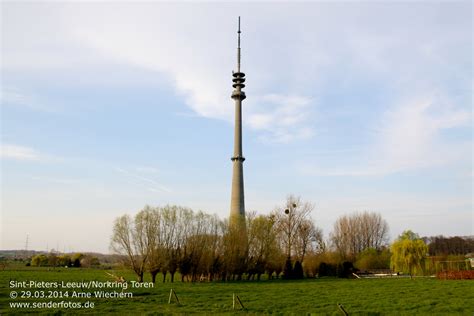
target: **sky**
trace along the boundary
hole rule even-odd
[[[231,163],[233,132],[232,70],[236,70],[237,16],[242,16],[242,69],[246,74],[246,99],[243,103],[243,143],[246,210],[266,214],[283,204],[290,193],[316,205],[311,217],[328,237],[338,217],[355,212],[378,212],[388,222],[392,239],[408,228],[423,236],[474,235],[473,195],[472,40],[472,2],[383,1],[321,2],[168,3],[162,2],[16,2],[2,1],[1,10],[1,249],[25,249],[28,237],[28,249],[44,250],[108,252],[114,218],[126,214],[134,215],[146,205],[159,206],[174,204],[227,217],[230,211]]]

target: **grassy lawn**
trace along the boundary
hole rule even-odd
[[[125,292],[133,292],[133,298],[100,298],[80,299],[76,298],[50,299],[9,299],[9,291],[14,290],[18,292],[23,290],[32,291],[36,289],[9,289],[9,280],[22,281],[80,281],[84,280],[111,281],[104,270],[51,268],[24,268],[20,270],[10,270],[0,271],[0,314],[14,313],[23,314],[27,312],[35,313],[42,312],[52,313],[57,312],[91,313],[102,314],[108,313],[137,314],[178,314],[201,313],[214,314],[232,313],[232,293],[239,295],[247,311],[236,311],[241,314],[312,314],[343,315],[336,305],[340,302],[351,315],[422,314],[442,315],[449,314],[474,315],[474,280],[439,280],[430,278],[404,279],[368,279],[352,280],[327,278],[296,281],[256,281],[200,283],[183,283],[179,280],[174,283],[160,281],[151,289],[138,289],[129,287]],[[10,309],[9,302],[63,301],[76,302],[92,301],[95,305],[94,309],[41,309]],[[177,293],[181,304],[167,304],[171,287]],[[108,271],[115,274],[122,275],[128,280],[136,280],[129,271]],[[109,291],[121,291],[121,289],[105,289]],[[41,289],[43,292],[58,289]],[[73,289],[78,292],[89,290]]]

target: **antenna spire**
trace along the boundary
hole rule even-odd
[[[241,34],[240,25],[240,15],[238,18],[238,46],[237,63],[237,72],[240,72],[241,52],[240,43],[240,32]]]

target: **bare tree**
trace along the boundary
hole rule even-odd
[[[300,199],[289,195],[286,207],[268,216],[258,216],[254,213],[248,213],[245,234],[239,226],[229,226],[228,221],[221,221],[218,217],[199,212],[195,213],[190,209],[170,205],[154,208],[147,206],[133,218],[126,215],[115,219],[111,247],[115,252],[125,255],[129,265],[142,282],[145,269],[149,271],[154,283],[158,272],[162,273],[164,283],[169,272],[173,283],[175,274],[179,270],[183,281],[187,279],[193,281],[200,279],[212,280],[219,276],[223,279],[241,279],[243,274],[247,272],[250,277],[256,276],[259,280],[262,273],[268,272],[271,276],[274,272],[280,273],[284,264],[285,253],[289,254],[287,260],[291,263],[292,256],[300,268],[308,250],[315,251],[321,238],[321,231],[315,227],[309,216],[313,206],[308,203],[302,203]]]
[[[300,224],[296,233],[294,247],[296,258],[298,261],[303,262],[305,258],[306,253],[310,250],[314,252],[324,251],[324,244],[322,230],[314,225],[313,221],[309,219],[304,219]]]
[[[299,230],[307,225],[305,222],[309,220],[310,212],[314,209],[314,205],[308,202],[302,202],[300,198],[290,195],[287,198],[286,204],[284,208],[277,208],[273,213],[277,221],[279,235],[279,239],[282,244],[283,248],[285,248],[288,259],[289,259],[294,255],[296,255],[296,251],[295,246],[297,242]]]
[[[151,219],[153,213],[149,207],[145,207],[145,209],[139,212],[132,221],[130,217],[126,215],[117,218],[114,224],[111,245],[112,250],[120,254],[125,254],[128,258],[129,263],[132,269],[137,275],[139,282],[143,282],[143,278],[146,267],[147,260],[150,253],[155,244],[155,230],[156,228]]]
[[[220,274],[223,263],[223,240],[221,232],[222,226],[222,222],[217,215],[208,215],[207,218],[208,225],[206,243],[206,250],[202,261],[204,273],[207,273],[207,279],[211,281]]]
[[[222,277],[227,280],[232,279],[241,279],[244,272],[245,272],[248,261],[248,241],[247,234],[242,232],[241,228],[237,225],[229,225],[229,221],[226,221],[223,226],[224,230],[223,240],[224,260],[223,273]]]
[[[162,270],[163,276],[163,282],[165,281],[167,272],[169,272],[171,276],[171,282],[174,282],[174,276],[178,269],[180,259],[182,250],[185,240],[185,235],[188,231],[188,226],[187,228],[185,222],[187,214],[192,214],[192,211],[188,209],[176,206],[170,206],[168,205],[160,209],[162,219],[160,233],[161,246],[163,250],[163,257],[164,257]]]
[[[274,216],[263,216],[265,215],[256,216],[255,212],[250,212],[247,216],[248,255],[249,256],[248,269],[249,279],[256,275],[259,280],[261,275],[266,272],[265,271],[274,254],[280,252],[277,243],[277,230]]]
[[[180,271],[183,276],[182,281],[184,277],[190,274],[192,281],[196,281],[200,275],[209,273],[210,262],[214,255],[209,253],[214,245],[215,238],[212,232],[217,231],[216,224],[211,223],[212,216],[205,214],[202,212],[195,213],[190,213],[187,219],[190,230],[188,232],[184,245],[183,255],[180,267]]]
[[[372,248],[380,251],[388,242],[388,232],[389,230],[387,222],[377,213],[365,212],[363,213],[355,213],[351,215],[345,215],[339,218],[335,223],[330,238],[335,249],[344,260],[349,260],[354,261],[357,254],[368,248]]]
[[[442,256],[453,255],[457,255],[461,254],[464,255],[469,253],[474,252],[474,236],[459,236],[447,237],[440,235],[441,236],[424,237],[422,238],[429,248],[430,255]]]
[[[161,213],[159,208],[154,208],[150,210],[150,215],[149,219],[153,229],[149,231],[152,236],[149,237],[154,241],[152,245],[150,245],[150,252],[148,258],[147,264],[153,283],[155,283],[157,275],[163,266],[165,259],[163,253],[162,240],[160,232],[161,224]]]

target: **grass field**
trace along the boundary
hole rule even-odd
[[[80,299],[76,298],[38,299],[10,299],[9,294],[13,290],[19,293],[23,290],[34,292],[36,289],[9,289],[9,280],[20,281],[111,281],[104,270],[87,269],[41,268],[24,268],[20,270],[8,270],[0,271],[0,314],[15,313],[19,314],[44,312],[60,314],[63,312],[104,314],[108,313],[125,314],[188,314],[192,313],[213,314],[233,313],[232,306],[232,293],[239,295],[247,311],[234,311],[240,314],[310,314],[343,315],[336,304],[341,303],[350,315],[425,314],[438,315],[453,314],[474,315],[474,280],[439,280],[431,278],[403,279],[365,279],[355,280],[325,278],[296,281],[254,281],[201,283],[157,282],[154,288],[144,289],[129,288],[123,292],[132,292],[133,298],[111,299],[100,298]],[[95,303],[94,309],[40,309],[10,308],[10,302],[39,302],[60,301],[83,302],[88,300]],[[168,304],[170,289],[175,289],[181,304]],[[128,280],[136,280],[129,271],[111,271],[118,275],[122,275]],[[56,289],[38,289],[43,292]],[[121,293],[121,289],[106,289],[117,291]],[[78,289],[74,291],[92,291]]]

